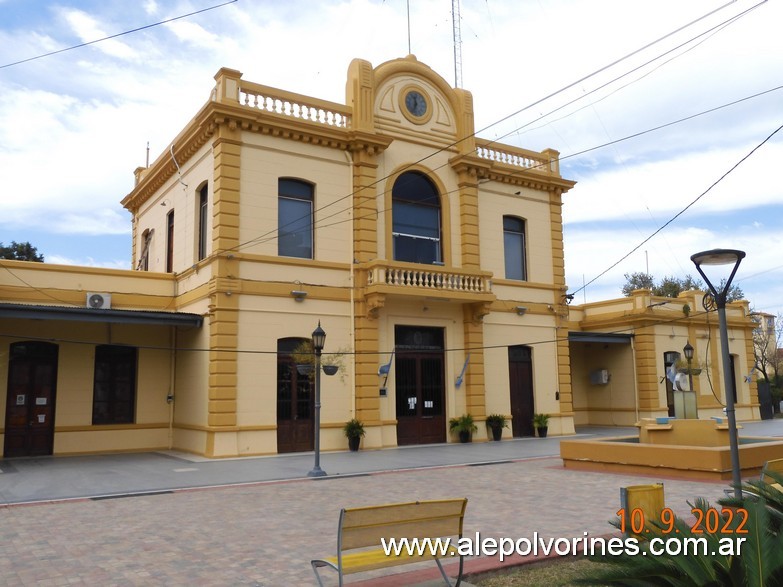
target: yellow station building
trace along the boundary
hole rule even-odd
[[[448,419],[469,412],[480,426],[474,440],[485,440],[484,417],[495,412],[511,418],[505,437],[532,435],[532,414],[548,413],[550,434],[574,434],[576,424],[631,425],[639,418],[667,415],[676,400],[665,371],[688,339],[707,360],[715,396],[701,374],[694,383],[700,418],[719,413],[722,387],[716,323],[706,324],[698,291],[670,300],[635,291],[630,298],[569,307],[564,269],[562,219],[563,195],[576,184],[560,175],[557,150],[531,151],[475,137],[472,94],[452,87],[430,68],[410,56],[374,66],[357,58],[348,68],[345,105],[244,81],[240,72],[221,68],[209,99],[156,162],[135,171],[135,188],[121,201],[133,216],[132,268],[126,271],[4,261],[0,281],[0,379],[7,386],[0,398],[3,456],[176,449],[216,458],[313,450],[313,401],[311,380],[297,369],[290,354],[320,324],[327,334],[324,356],[342,364],[338,376],[322,376],[321,448],[344,450],[343,424],[354,416],[365,424],[364,449],[454,441],[448,430]],[[728,307],[740,419],[759,418],[755,384],[741,379],[752,364],[752,323],[746,301]]]

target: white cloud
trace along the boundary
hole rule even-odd
[[[372,0],[334,0],[316,3],[292,0],[285,2],[241,2],[183,20],[6,69],[0,87],[0,168],[4,170],[4,190],[14,198],[0,198],[0,223],[68,234],[125,234],[131,227],[118,201],[133,188],[132,170],[143,163],[147,140],[154,160],[209,97],[214,74],[222,65],[242,71],[247,80],[339,102],[344,100],[346,71],[352,58],[368,59],[375,66],[408,53],[405,4]],[[720,5],[713,0],[663,1],[643,6],[619,0],[533,2],[462,0],[463,86],[473,93],[477,130],[517,111],[524,111],[481,133],[529,149],[555,148],[566,156],[781,84],[776,73],[783,70],[777,27],[783,19],[783,3],[770,2],[668,63],[649,67],[539,122],[530,122],[631,67],[631,60],[529,109],[524,107]],[[636,243],[703,191],[779,123],[780,97],[778,93],[562,162],[563,174],[580,182],[565,198],[566,267],[572,289],[606,268],[619,255],[617,243]],[[760,298],[780,300],[780,273],[764,274],[764,269],[780,265],[773,251],[782,244],[774,232],[779,222],[750,208],[783,202],[775,174],[783,155],[780,137],[767,144],[671,227],[587,291],[618,296],[623,274],[643,267],[645,249],[656,275],[688,272],[691,252],[715,246],[747,247],[742,269],[764,275],[747,281]],[[92,12],[48,4],[53,20],[33,19],[12,29],[0,22],[0,41],[10,62],[76,44],[61,28],[65,25],[82,43],[189,11],[152,0],[137,4],[96,3]],[[454,75],[450,6],[440,0],[411,2],[411,46],[418,59],[452,83]],[[632,61],[636,64],[753,5],[754,0],[737,0],[712,17]],[[748,230],[735,228],[741,211]]]
[[[108,261],[98,260],[89,256],[75,258],[56,255],[47,255],[45,261],[47,263],[74,266],[99,267],[114,269],[131,269],[129,260],[116,260]]]
[[[61,14],[64,19],[80,39],[84,43],[92,42],[110,36],[99,24],[97,20],[92,17],[88,14],[78,9],[62,9]],[[91,46],[97,49],[112,57],[126,60],[137,59],[137,52],[125,43],[116,39],[108,39],[95,44]]]

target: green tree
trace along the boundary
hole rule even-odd
[[[622,288],[623,295],[629,297],[634,290],[641,289],[652,290],[654,286],[654,278],[649,274],[642,272],[636,272],[629,274],[624,274],[627,283]]]
[[[33,246],[28,242],[18,243],[14,241],[11,241],[10,245],[7,246],[0,242],[0,259],[43,262],[45,257],[37,252],[37,248]]]
[[[633,291],[639,289],[650,290],[653,296],[676,298],[681,292],[693,290],[707,291],[708,289],[702,281],[690,275],[680,278],[672,276],[667,276],[657,283],[652,275],[642,272],[635,272],[630,274],[624,274],[626,281],[622,288],[623,295],[630,296]],[[744,292],[737,286],[732,284],[727,294],[727,301],[730,302],[744,299]],[[720,290],[725,286],[726,281],[724,278],[719,285]]]

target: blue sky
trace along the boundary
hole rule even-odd
[[[699,199],[701,195],[783,123],[783,90],[769,91],[783,84],[783,57],[778,28],[783,16],[781,2],[666,0],[644,4],[619,0],[462,0],[462,80],[473,95],[479,136],[535,150],[553,147],[562,153],[561,173],[579,183],[564,199],[567,281],[578,302],[619,297],[624,273],[648,270],[657,277],[695,274],[689,255],[712,247],[739,248],[748,254],[735,279],[757,310],[783,313],[783,235],[783,189],[776,173],[783,158],[783,130]],[[239,0],[224,7],[92,45],[0,69],[0,165],[6,185],[0,201],[0,241],[32,241],[50,262],[130,267],[130,221],[119,202],[133,187],[133,168],[144,164],[147,141],[154,160],[209,97],[215,71],[224,66],[242,71],[245,79],[343,103],[346,70],[351,59],[360,56],[376,65],[409,53],[405,0],[287,1]],[[0,66],[213,6],[222,1],[62,1],[0,0]],[[450,0],[410,0],[410,50],[451,83],[454,79]],[[768,93],[632,139],[620,139],[764,92]],[[692,206],[650,241],[593,281],[694,200]],[[597,74],[590,74],[681,28],[676,33]]]

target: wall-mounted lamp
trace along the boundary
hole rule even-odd
[[[306,291],[298,290],[292,290],[290,293],[292,297],[294,297],[295,301],[300,302],[304,301],[308,294]]]
[[[570,304],[573,300],[575,296],[573,295],[575,294],[564,294],[563,298],[566,304]]]
[[[165,207],[170,204],[169,200],[165,199],[167,200],[163,200],[160,204],[160,206]]]
[[[515,308],[518,315],[520,316],[524,315],[527,311],[528,308],[524,306],[516,306],[516,308]]]

